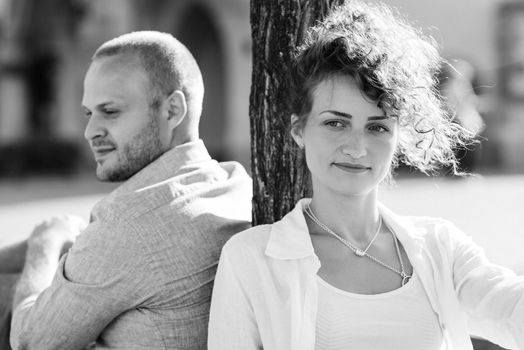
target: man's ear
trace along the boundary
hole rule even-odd
[[[291,119],[291,135],[295,142],[298,146],[300,149],[304,148],[304,145],[302,133],[303,132],[302,128],[299,124],[298,119],[299,119],[297,115],[296,114],[292,114]]]
[[[187,114],[187,105],[185,96],[183,92],[179,90],[175,90],[167,99],[167,124],[169,129],[173,130],[183,121]]]

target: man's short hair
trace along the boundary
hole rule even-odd
[[[204,91],[204,87],[201,73],[197,63],[190,51],[179,41],[170,34],[154,31],[138,31],[125,34],[108,41],[98,48],[92,57],[93,61],[100,58],[124,54],[136,55],[140,60],[150,80],[151,88],[150,102],[153,108],[159,108],[158,104],[162,98],[169,96],[174,90],[181,90],[185,95],[188,108],[188,117],[194,120],[198,120],[201,114]]]

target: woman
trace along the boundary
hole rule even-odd
[[[481,250],[448,221],[424,217],[399,217],[378,202],[378,188],[400,161],[429,173],[441,163],[458,171],[452,148],[466,142],[465,131],[444,115],[434,89],[434,78],[441,59],[432,44],[382,5],[369,5],[352,0],[310,30],[304,45],[298,49],[292,71],[294,109],[291,134],[299,147],[304,150],[313,188],[313,198],[300,200],[291,212],[274,224],[255,227],[234,236],[223,249],[214,286],[209,328],[209,349],[271,349],[294,350],[321,349],[472,349],[468,327],[475,333],[510,348],[524,347],[524,280],[506,269],[489,263]]]

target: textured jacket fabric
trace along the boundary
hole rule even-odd
[[[297,203],[296,207],[280,221],[273,224],[254,227],[234,236],[223,248],[214,287],[210,319],[208,345],[209,350],[257,349],[274,350],[313,350],[315,343],[316,315],[318,300],[318,291],[316,275],[320,267],[320,262],[313,249],[303,211],[310,199],[303,199]],[[438,317],[444,340],[444,349],[471,350],[470,332],[511,349],[524,349],[524,278],[516,276],[512,271],[490,263],[482,250],[467,236],[450,223],[441,219],[422,217],[400,217],[381,205],[380,212],[385,223],[396,233],[425,289],[433,309]],[[391,347],[401,349],[402,343]]]
[[[51,286],[39,295],[28,298],[14,311],[11,340],[22,348],[29,344],[31,349],[80,349],[95,339],[97,349],[205,349],[209,308],[213,281],[221,248],[231,235],[248,227],[251,215],[251,180],[241,165],[235,162],[219,163],[211,159],[201,140],[181,145],[167,152],[127,181],[96,205],[91,214],[91,221],[86,230],[82,232],[69,252],[62,258]]]

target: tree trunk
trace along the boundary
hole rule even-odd
[[[271,223],[278,220],[293,208],[296,201],[307,194],[308,175],[304,160],[294,143],[289,133],[290,118],[291,114],[289,101],[287,76],[289,63],[296,46],[301,44],[306,30],[317,21],[323,18],[331,7],[344,2],[344,0],[251,0],[251,17],[253,66],[249,113],[251,126],[251,166],[253,181],[253,225]]]

